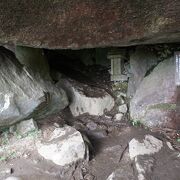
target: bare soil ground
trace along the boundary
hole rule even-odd
[[[151,131],[138,127],[133,127],[126,123],[120,127],[114,126],[110,126],[105,127],[102,123],[97,124],[96,131],[88,129],[87,124],[90,122],[94,122],[95,117],[85,115],[79,118],[80,120],[72,122],[71,121],[71,125],[79,126],[79,130],[84,130],[83,133],[87,134],[92,144],[91,151],[90,161],[80,162],[71,166],[63,168],[54,164],[51,162],[46,160],[39,156],[36,150],[30,151],[21,157],[13,157],[4,161],[0,162],[0,179],[3,180],[7,177],[11,175],[21,177],[25,180],[82,180],[106,180],[111,173],[117,169],[120,168],[124,174],[124,177],[130,177],[130,179],[135,180],[136,178],[136,174],[133,163],[128,159],[124,157],[128,154],[128,145],[129,141],[133,138],[142,139],[145,134],[151,134],[155,137],[163,141],[164,145],[163,149],[158,153],[154,156],[155,160],[155,167],[153,167],[153,172],[149,179],[156,180],[179,180],[180,174],[180,154],[177,150],[172,151],[166,144],[167,139],[163,135],[159,133],[152,133]],[[57,115],[46,120],[41,121],[38,123],[41,130],[49,128],[50,129],[52,128],[55,122],[63,126],[64,123],[61,116]],[[103,122],[103,116],[102,118],[99,122]],[[67,116],[64,112],[64,117]],[[70,114],[66,112],[68,115]]]

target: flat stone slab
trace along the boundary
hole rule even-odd
[[[141,142],[139,141],[134,138],[129,142],[129,154],[131,159],[133,159],[138,156],[141,155],[149,155],[159,152],[163,146],[163,142],[154,137],[150,135],[145,135],[145,137],[143,141]]]

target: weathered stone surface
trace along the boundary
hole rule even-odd
[[[62,89],[57,89],[51,81],[45,81],[40,75],[33,72],[20,64],[10,51],[9,51],[1,47],[0,52],[0,101],[0,126],[10,125],[16,122],[24,119],[28,119],[32,117],[39,118],[43,117],[56,112],[64,108],[68,103],[67,97],[65,93]]]
[[[113,97],[104,90],[99,88],[88,86],[90,85],[83,84],[71,79],[62,79],[58,82],[57,86],[60,87],[64,88],[64,89],[67,93],[68,96],[70,100],[70,109],[73,116],[77,116],[85,113],[89,113],[91,115],[103,115],[105,111],[109,111],[113,108],[115,103]]]
[[[23,121],[18,124],[17,125],[16,130],[18,134],[23,136],[24,135],[30,132],[38,130],[37,123],[32,119],[27,120]]]
[[[139,121],[145,125],[149,127],[159,127],[180,128],[180,124],[179,117],[180,119],[179,99],[180,90],[175,84],[175,64],[173,58],[168,58],[170,59],[165,60],[156,66],[152,73],[144,78],[142,82],[138,88],[133,98],[130,103],[130,113],[132,120]]]
[[[163,144],[161,140],[159,140],[156,138],[150,135],[145,135],[145,137],[143,141],[144,142],[140,142],[134,138],[135,139],[132,139],[129,143],[129,154],[132,161],[135,157],[136,157],[140,155],[151,155],[160,151],[163,146]]]
[[[156,55],[146,47],[140,46],[141,47],[137,47],[134,53],[131,54],[130,59],[130,65],[131,77],[129,78],[128,87],[128,96],[131,97],[133,96],[136,91],[136,90],[145,76],[148,71],[156,65],[157,65],[158,61],[158,59]]]
[[[119,113],[115,115],[115,121],[121,121],[123,117],[123,114],[121,113]]]
[[[139,156],[135,157],[135,167],[137,172],[137,176],[138,180],[146,180],[150,178],[148,177],[152,177],[154,162],[155,161],[153,157],[145,156]]]
[[[118,168],[110,174],[106,180],[135,180],[137,179],[133,171],[132,164],[132,163],[130,159],[128,151],[126,150],[123,157],[122,158],[120,163],[119,161]]]
[[[29,48],[29,47],[16,46],[15,49],[15,53],[16,57],[22,65],[26,66],[27,67],[32,70],[35,74],[39,74],[38,73],[45,79],[49,79],[50,81],[49,68],[48,62],[46,58],[47,57],[45,57],[42,49]]]
[[[22,178],[18,177],[17,177],[12,176],[7,178],[4,180],[24,180]]]
[[[62,128],[57,128],[50,134],[48,139],[43,139],[43,141],[37,143],[37,149],[40,155],[44,157],[45,159],[53,161],[55,164],[63,166],[71,164],[76,161],[81,160],[85,158],[86,148],[85,144],[81,135],[80,132],[76,131],[74,128],[67,126],[66,126]]]
[[[42,1],[33,0],[29,1],[25,0],[15,0],[11,1],[1,0],[0,5],[0,43],[13,43],[37,47],[56,48],[82,48],[112,46],[130,45],[146,43],[173,42],[180,41],[180,13],[179,9],[180,5],[180,1],[165,0],[157,0],[159,1],[149,0],[142,1],[136,0],[117,0],[111,1],[103,0],[99,1],[95,0],[91,1],[87,0],[51,0],[53,1],[46,0]]]
[[[127,113],[127,105],[125,104],[121,105],[118,107],[119,112],[122,113]]]

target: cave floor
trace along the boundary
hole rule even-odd
[[[90,149],[90,160],[88,161],[80,162],[71,166],[63,168],[54,164],[51,162],[46,160],[39,156],[37,152],[34,150],[23,153],[21,157],[13,157],[1,162],[0,165],[0,179],[4,180],[3,179],[11,175],[20,177],[27,180],[33,179],[36,180],[60,180],[58,179],[67,180],[82,180],[80,179],[89,180],[103,180],[107,179],[110,174],[120,168],[123,175],[124,179],[136,179],[136,173],[134,169],[134,165],[131,160],[127,158],[128,150],[128,144],[131,139],[136,138],[138,139],[142,137],[147,134],[150,134],[159,139],[163,141],[164,146],[162,150],[153,157],[156,163],[153,168],[153,173],[147,178],[154,180],[158,179],[159,180],[178,180],[180,176],[180,167],[179,152],[175,150],[172,150],[166,145],[167,139],[163,134],[159,133],[154,133],[141,127],[132,127],[129,123],[125,123],[121,126],[117,127],[108,126],[109,130],[103,131],[101,125],[98,132],[81,132],[86,133],[92,143],[92,147]],[[45,121],[44,120],[39,122],[38,125],[41,130],[45,128],[52,128],[52,125],[56,125],[57,121],[63,120],[62,119],[59,114],[50,118]],[[83,115],[77,124],[70,122],[72,126],[83,126],[82,120],[93,119],[94,117],[86,115],[84,117]],[[63,125],[64,121],[60,124]],[[79,128],[80,132],[82,130]],[[66,114],[67,112],[63,113]]]
[[[155,163],[152,170],[152,173],[145,178],[155,180],[180,180],[180,153],[178,150],[179,146],[173,138],[176,132],[169,130],[163,131],[156,129],[156,132],[152,132],[150,129],[146,129],[140,125],[134,126],[129,122],[128,115],[120,121],[114,121],[114,110],[111,111],[102,116],[91,116],[87,114],[84,114],[77,117],[73,117],[68,108],[67,108],[58,114],[52,116],[41,120],[37,122],[39,130],[51,129],[54,126],[63,126],[66,124],[72,126],[86,136],[87,136],[91,143],[89,150],[90,154],[89,161],[86,160],[67,167],[62,167],[54,164],[50,161],[48,161],[39,156],[38,151],[33,149],[27,151],[24,149],[23,153],[17,156],[15,155],[11,155],[0,163],[0,179],[3,180],[7,177],[12,176],[17,176],[22,178],[22,180],[97,180],[106,180],[112,173],[117,171],[121,174],[122,180],[137,180],[137,173],[134,167],[134,163],[128,158],[129,148],[129,143],[133,138],[138,139],[143,139],[144,135],[150,134],[163,142],[163,148],[158,153],[153,156]],[[110,93],[113,91],[110,87],[111,84],[108,72],[103,74],[104,70],[98,71],[94,68],[91,68],[93,76],[97,71],[98,73],[91,82],[89,78],[87,83],[90,85],[105,89]],[[174,146],[174,151],[167,146],[167,141],[170,141]],[[75,78],[81,83],[85,82],[81,75]],[[117,180],[120,178],[114,177],[107,179],[110,180]],[[101,80],[103,76],[104,81]]]

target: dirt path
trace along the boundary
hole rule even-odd
[[[82,178],[85,180],[106,180],[111,173],[120,168],[126,180],[130,177],[135,180],[136,174],[133,165],[131,161],[125,157],[128,153],[128,145],[129,141],[133,138],[141,139],[145,134],[152,134],[152,133],[148,131],[140,128],[128,127],[124,127],[118,132],[117,130],[115,134],[112,133],[107,136],[103,138],[92,138],[91,141],[94,148],[94,154],[89,162],[80,163],[67,168],[63,168],[41,158],[35,151],[29,152],[29,156],[22,157],[17,159],[11,159],[0,163],[0,179],[3,180],[11,174],[5,173],[10,168],[13,176],[20,176],[24,180],[31,180],[29,179],[38,180],[74,180],[72,179],[79,180]],[[179,180],[180,174],[180,163],[179,156],[178,152],[170,150],[168,146],[166,145],[166,141],[161,135],[153,133],[154,138],[155,137],[164,141],[164,146],[162,150],[152,158],[156,159],[155,160],[155,165],[153,168],[153,172],[149,178],[153,180]]]

